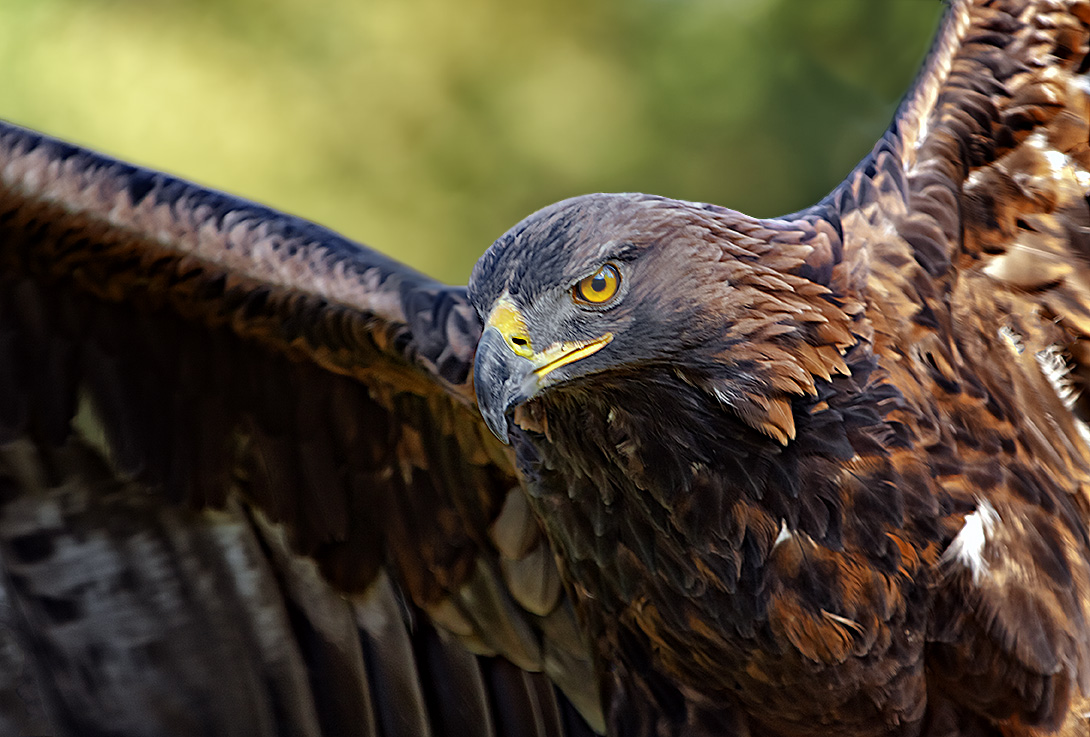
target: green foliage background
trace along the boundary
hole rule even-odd
[[[475,258],[513,222],[551,201],[590,191],[644,191],[725,205],[762,217],[796,210],[820,198],[863,156],[886,125],[921,60],[942,8],[937,0],[322,0],[0,0],[0,117],[317,220],[448,281],[463,282]]]

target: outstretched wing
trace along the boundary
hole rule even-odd
[[[841,186],[817,206],[788,218],[815,233],[813,265],[843,295],[857,296],[867,317],[856,329],[878,357],[880,370],[870,381],[887,381],[899,394],[888,403],[897,436],[886,439],[884,448],[907,480],[922,473],[937,479],[941,495],[929,503],[950,511],[946,528],[919,533],[941,543],[912,553],[941,573],[934,582],[938,604],[929,621],[932,719],[942,721],[941,703],[949,698],[989,719],[1056,728],[1071,718],[1070,701],[1090,689],[1090,575],[1087,524],[1090,519],[1090,454],[1085,426],[1089,397],[1083,391],[1090,373],[1090,86],[1090,4],[1081,0],[954,0],[930,56],[889,132]]]
[[[593,670],[547,544],[527,508],[509,458],[477,415],[468,376],[481,325],[463,294],[311,223],[4,124],[0,126],[0,545],[4,573],[0,611],[5,658],[0,673],[0,711],[13,732],[55,730],[59,733],[206,734],[539,734],[586,730],[572,708],[538,673],[545,672],[592,721],[600,723]]]

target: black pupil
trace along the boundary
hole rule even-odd
[[[600,272],[592,278],[590,286],[592,291],[598,293],[604,291],[607,287],[606,278],[603,273]]]

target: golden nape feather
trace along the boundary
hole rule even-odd
[[[714,205],[637,194],[577,196],[528,216],[486,250],[466,287],[447,287],[317,225],[2,123],[0,128],[0,731],[5,734],[722,735],[1062,735],[1090,734],[1090,225],[1090,3],[1082,0],[953,0],[922,72],[874,151],[826,199],[799,213],[763,221]]]

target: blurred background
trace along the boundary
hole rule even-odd
[[[812,204],[836,184],[880,136],[924,56],[943,6],[934,0],[322,0],[0,0],[0,117],[318,221],[447,281],[464,283],[474,260],[498,235],[533,210],[558,199],[592,191],[642,191],[721,204],[758,216],[778,215]]]

